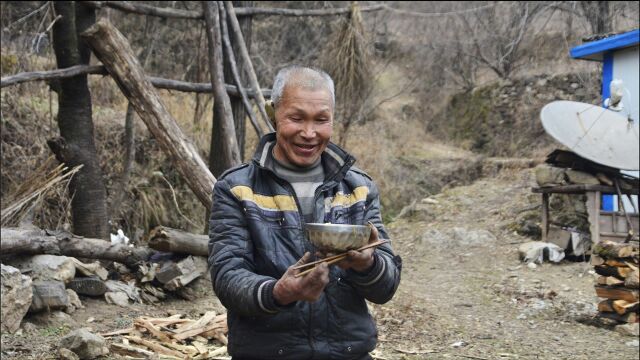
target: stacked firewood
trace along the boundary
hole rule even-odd
[[[618,243],[610,241],[603,241],[594,245],[591,262],[595,267],[595,271],[599,275],[595,288],[597,296],[605,299],[598,303],[599,316],[612,319],[622,323],[633,323],[638,322],[639,316],[639,248],[637,242],[623,243]]]
[[[140,317],[134,320],[133,327],[100,334],[105,337],[121,337],[122,342],[113,341],[110,347],[113,352],[123,355],[148,358],[154,356],[166,359],[216,359],[227,354],[227,339],[225,334],[227,333],[226,314],[217,314],[210,310],[197,320],[187,319],[178,314],[164,318]],[[209,340],[217,340],[213,343]]]

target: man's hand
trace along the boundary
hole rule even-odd
[[[290,267],[276,283],[274,287],[273,294],[274,298],[279,305],[286,305],[295,301],[303,300],[304,301],[316,301],[321,295],[325,287],[329,281],[329,269],[326,263],[317,264],[314,270],[305,276],[296,278],[295,275],[302,271],[292,269],[295,267],[307,263],[311,257],[308,251],[298,262]]]
[[[350,268],[358,272],[365,272],[371,268],[374,263],[374,259],[373,255],[376,248],[370,248],[361,251],[351,250],[348,252],[347,257],[343,260],[337,263],[340,268],[345,270]],[[367,224],[371,228],[371,232],[368,244],[370,244],[378,241],[378,231],[376,227],[370,222]]]

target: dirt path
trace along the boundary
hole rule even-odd
[[[403,278],[396,297],[388,304],[371,306],[379,327],[379,345],[373,355],[381,359],[637,359],[637,345],[627,345],[635,339],[621,335],[595,319],[597,299],[593,289],[594,276],[588,263],[563,262],[559,264],[544,264],[532,270],[517,260],[517,244],[530,240],[504,229],[514,219],[514,212],[538,201],[531,196],[532,170],[501,171],[496,177],[481,179],[470,185],[451,188],[425,201],[418,201],[415,210],[389,225],[395,249],[404,259]],[[131,326],[133,319],[142,315],[163,316],[179,313],[196,319],[206,310],[215,309],[223,311],[206,280],[200,279],[196,288],[199,295],[197,301],[168,300],[156,306],[136,304],[127,309],[107,304],[101,299],[82,298],[85,307],[70,315],[60,313],[52,316],[29,317],[18,335],[2,334],[2,358],[21,359],[55,358],[60,338],[72,329],[88,326],[95,332],[106,332]]]
[[[504,172],[492,179],[481,179],[471,185],[453,188],[422,202],[410,218],[398,220],[390,225],[390,230],[395,239],[394,248],[404,259],[403,278],[398,293],[390,304],[374,307],[381,334],[381,342],[375,354],[388,359],[406,358],[413,359],[468,358],[477,359],[638,359],[638,345],[625,344],[635,339],[618,333],[595,319],[597,299],[593,289],[594,276],[588,263],[565,261],[559,264],[545,264],[532,270],[518,260],[517,244],[531,240],[505,231],[505,225],[512,221],[514,212],[529,205],[532,182],[531,170]]]

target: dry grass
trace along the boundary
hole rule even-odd
[[[205,208],[196,198],[152,137],[140,119],[136,118],[135,129],[136,159],[133,173],[127,187],[125,200],[120,204],[109,203],[110,217],[113,229],[122,228],[128,235],[140,230],[146,233],[150,228],[160,224],[200,233],[205,227]],[[20,185],[34,176],[42,176],[42,168],[51,154],[45,140],[59,135],[55,117],[57,113],[57,95],[49,92],[45,82],[35,82],[2,89],[2,186],[1,199],[3,208],[10,204],[20,190]],[[94,132],[97,150],[110,201],[123,170],[124,146],[124,121],[127,102],[111,77],[89,77],[89,86],[92,91]],[[206,159],[211,135],[211,107],[204,113],[200,122],[194,122],[195,95],[161,90],[160,94],[167,109],[176,119],[185,133],[191,138],[200,151],[201,156]],[[64,186],[58,186],[41,196],[33,208],[35,225],[48,229],[70,228],[69,195]],[[27,71],[46,65],[42,61],[30,64],[20,70]],[[167,182],[153,174],[160,172]]]

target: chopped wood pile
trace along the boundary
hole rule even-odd
[[[100,334],[105,337],[120,336],[121,342],[112,342],[110,347],[112,351],[121,355],[147,358],[155,355],[161,359],[227,359],[227,315],[209,311],[197,320],[182,318],[182,314],[177,314],[164,318],[140,317],[135,319],[133,327]],[[217,344],[212,344],[209,340],[215,340]]]
[[[594,245],[591,262],[599,276],[595,288],[597,296],[604,298],[598,305],[599,316],[617,321],[621,323],[635,323],[639,321],[639,294],[640,290],[639,279],[639,247],[637,242],[623,243],[618,243],[610,241],[603,241]]]

